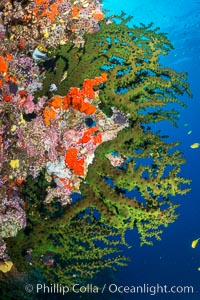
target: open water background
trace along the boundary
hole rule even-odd
[[[161,60],[164,65],[171,67],[178,71],[188,72],[188,80],[190,84],[193,96],[192,100],[185,96],[181,99],[186,101],[188,107],[185,109],[180,108],[180,119],[178,122],[178,129],[173,127],[168,123],[161,123],[156,125],[156,129],[161,128],[163,134],[170,135],[170,140],[182,142],[179,148],[187,159],[187,163],[182,168],[181,176],[192,179],[191,187],[192,191],[185,196],[175,198],[174,201],[182,205],[178,208],[179,218],[175,223],[164,229],[161,242],[155,241],[154,246],[146,246],[140,247],[137,232],[127,232],[127,238],[133,246],[126,254],[130,256],[132,260],[128,267],[119,270],[117,274],[118,284],[123,285],[139,285],[148,284],[149,286],[158,284],[162,285],[175,286],[193,285],[194,289],[194,294],[159,294],[155,295],[145,294],[123,294],[119,299],[127,300],[132,299],[138,300],[143,299],[176,300],[176,299],[187,300],[200,300],[200,271],[197,270],[200,265],[200,244],[194,249],[191,248],[191,242],[200,236],[200,148],[191,150],[190,145],[195,142],[200,142],[200,1],[172,0],[142,0],[138,1],[134,0],[104,0],[104,9],[109,10],[108,14],[120,14],[121,10],[134,17],[132,23],[139,25],[140,22],[147,24],[154,21],[155,27],[160,27],[161,32],[167,32],[168,36],[175,48],[169,55]],[[191,129],[192,133],[187,135]]]

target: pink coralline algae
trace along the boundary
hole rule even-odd
[[[0,238],[0,260],[7,261],[9,259],[6,249],[6,244],[2,238]]]
[[[3,238],[12,237],[16,236],[17,233],[20,229],[25,228],[26,224],[26,218],[25,213],[21,206],[22,204],[22,200],[18,197],[16,196],[11,198],[11,200],[4,199],[4,200],[0,208],[0,225],[1,231],[0,236]]]
[[[12,237],[16,236],[19,230],[20,230],[26,226],[26,216],[25,212],[23,208],[24,204],[23,200],[18,196],[18,185],[14,185],[10,183],[9,182],[6,186],[7,181],[8,180],[4,179],[0,181],[1,194],[0,197],[0,259],[7,259],[6,249],[6,245],[3,239],[5,238]]]
[[[75,108],[71,108],[67,110],[63,110],[60,108],[55,109],[56,114],[56,118],[51,121],[51,129],[57,132],[60,140],[54,139],[54,144],[57,140],[57,147],[55,147],[57,154],[57,158],[56,160],[49,156],[51,152],[46,148],[48,152],[46,156],[48,160],[46,164],[46,170],[49,175],[54,175],[54,179],[60,188],[49,188],[47,197],[45,201],[49,202],[63,190],[62,195],[66,194],[69,203],[70,199],[69,195],[73,192],[79,192],[79,187],[82,180],[86,177],[89,164],[91,164],[94,158],[94,154],[96,149],[102,142],[110,140],[116,137],[119,131],[128,126],[128,121],[124,122],[124,124],[115,123],[116,118],[115,117],[116,113],[109,119],[96,105],[95,112],[91,116],[97,125],[89,129],[83,121],[86,116],[84,113],[77,112]],[[45,136],[43,143],[47,143],[47,139]],[[60,197],[61,203],[63,204],[63,197]],[[98,98],[98,92],[94,95]],[[49,128],[49,124],[45,127]],[[53,141],[51,141],[51,145],[53,145]],[[66,203],[66,196],[65,198],[65,205]]]
[[[119,155],[114,155],[110,153],[111,154],[106,155],[106,156],[109,160],[111,165],[115,167],[119,167],[120,166],[125,162],[125,158]]]

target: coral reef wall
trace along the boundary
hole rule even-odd
[[[119,253],[126,246],[125,234],[128,229],[137,229],[142,244],[152,245],[155,239],[160,240],[163,228],[174,222],[178,216],[176,210],[178,204],[173,202],[173,196],[184,195],[189,191],[190,180],[180,177],[181,165],[186,161],[178,148],[179,142],[167,143],[166,138],[159,131],[159,121],[169,121],[175,127],[179,112],[174,107],[186,106],[180,97],[185,93],[191,96],[185,73],[176,73],[172,68],[163,67],[159,62],[160,55],[167,55],[173,47],[165,34],[159,32],[159,28],[154,28],[153,24],[130,27],[126,25],[130,19],[123,14],[105,19],[100,1],[56,1],[37,0],[35,1],[3,1],[0,5],[1,10],[0,35],[2,42],[0,49],[0,158],[1,178],[0,212],[1,220],[0,242],[1,280],[8,280],[4,273],[10,273],[10,279],[27,280],[29,275],[37,282],[38,278],[46,282],[57,282],[72,285],[75,281],[84,282],[106,268],[114,269],[118,266],[126,266],[128,259]],[[151,128],[151,123],[158,123],[158,131],[154,132]],[[73,199],[78,193],[78,201]]]

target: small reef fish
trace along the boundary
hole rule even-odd
[[[187,135],[188,134],[189,136],[192,132],[192,131],[193,130],[188,131]]]
[[[189,147],[193,149],[199,148],[200,144],[198,143],[194,143]]]
[[[188,123],[185,123],[184,126],[187,127],[188,125]]]
[[[197,248],[196,247],[200,238],[197,239],[192,241],[191,247],[193,248]]]
[[[60,82],[64,81],[67,77],[68,75],[67,71],[65,71],[62,77]]]

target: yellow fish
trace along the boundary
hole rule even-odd
[[[189,147],[193,149],[199,148],[200,144],[198,143],[194,143]]]
[[[62,77],[60,82],[64,81],[67,77],[68,76],[68,72],[66,71],[65,71]]]
[[[192,241],[191,247],[193,248],[197,248],[196,247],[200,238],[197,239]]]

